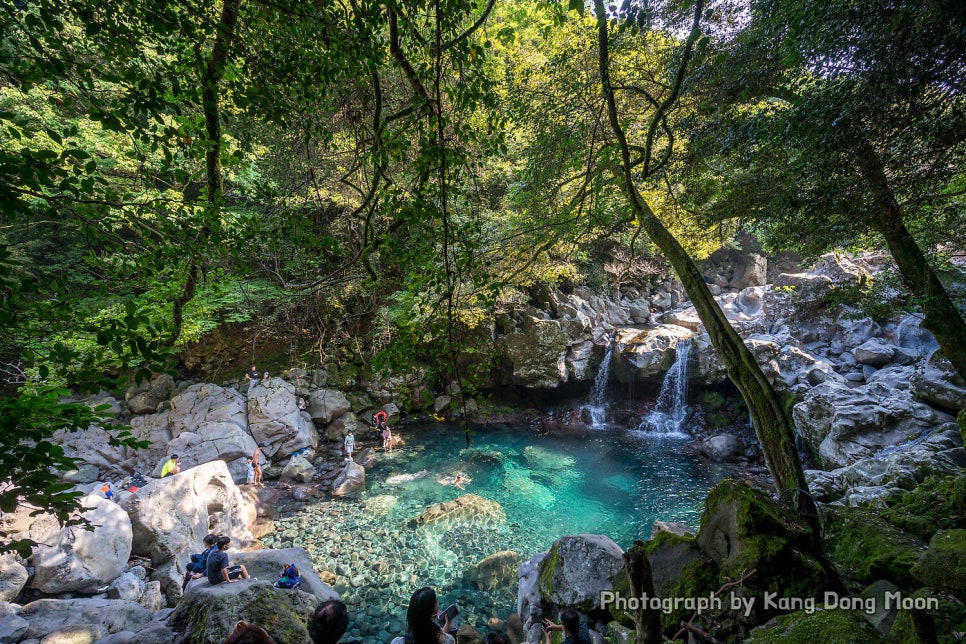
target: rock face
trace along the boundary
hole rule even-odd
[[[557,607],[569,606],[585,613],[600,607],[600,592],[614,590],[616,580],[624,571],[623,552],[619,546],[604,535],[581,534],[562,538],[555,541],[548,554],[539,567],[539,586],[541,597]]]
[[[316,472],[315,466],[307,459],[302,455],[292,457],[283,469],[280,478],[281,484],[299,484],[311,482],[315,476]]]
[[[956,374],[948,360],[935,352],[930,358],[918,367],[911,380],[912,392],[917,398],[935,406],[950,410],[958,410],[966,408],[966,382]]]
[[[357,495],[365,490],[366,473],[364,467],[350,460],[332,483],[331,492],[333,496],[352,496]]]
[[[144,383],[140,386],[135,386],[127,392],[126,397],[129,408],[133,414],[146,414],[155,413],[162,402],[170,398],[175,389],[174,379],[169,374],[160,374],[149,382]]]
[[[133,535],[131,522],[126,512],[116,504],[93,493],[82,500],[81,507],[86,508],[82,515],[95,527],[91,532],[78,526],[63,528],[49,540],[36,545],[33,552],[35,573],[30,586],[46,593],[77,592],[92,593],[121,574],[131,553]]]
[[[470,567],[464,574],[465,580],[475,587],[490,590],[508,585],[517,580],[521,559],[520,555],[513,551],[500,551],[487,557]]]
[[[423,512],[414,522],[419,526],[446,526],[459,522],[472,522],[492,524],[503,523],[506,517],[502,507],[497,502],[483,498],[474,494],[466,494],[454,500],[433,505]]]
[[[308,641],[307,620],[318,603],[318,597],[298,589],[277,589],[268,581],[259,580],[254,582],[245,580],[211,586],[206,581],[201,580],[190,585],[169,619],[169,623],[172,628],[183,633],[183,643],[208,644],[224,641],[238,620],[242,620],[259,625],[277,642],[289,642],[296,643]]]
[[[910,571],[915,578],[925,585],[949,592],[960,597],[966,595],[966,529],[938,531],[931,539],[927,550],[922,555],[917,563]]]
[[[322,389],[313,391],[309,396],[308,403],[308,411],[313,421],[324,423],[328,423],[350,411],[352,406],[345,395],[340,391],[332,389]]]
[[[270,378],[261,386],[255,387],[248,401],[248,425],[254,439],[262,446],[266,455],[270,457],[277,455],[284,456],[305,448],[316,449],[317,437],[309,414],[299,409],[294,385],[278,378]]]
[[[307,552],[303,548],[294,547],[282,549],[265,549],[241,553],[232,553],[229,560],[233,564],[241,564],[245,566],[251,576],[272,582],[277,579],[286,565],[294,564],[299,569],[302,580],[299,590],[312,594],[318,602],[326,601],[330,599],[340,599],[339,595],[327,584],[323,582],[315,570]],[[193,583],[205,585],[204,579]]]
[[[917,442],[912,442],[901,448],[896,448],[831,471],[807,470],[805,474],[811,491],[819,500],[826,501],[844,500],[849,505],[867,504],[889,496],[897,490],[912,489],[928,475],[944,476],[961,474],[966,465],[966,452],[963,448],[962,434],[956,423],[947,423],[937,428]]]
[[[556,320],[542,319],[532,315],[524,316],[521,332],[510,333],[501,339],[502,351],[510,365],[511,378],[514,383],[525,386],[539,388],[553,388],[568,380],[565,352],[571,340],[561,327],[561,322]]]
[[[824,382],[808,392],[803,402],[793,407],[793,417],[802,436],[812,444],[826,465],[833,468],[849,465],[863,458],[867,458],[883,448],[901,443],[941,423],[951,421],[951,417],[915,400],[908,388],[908,377],[911,373],[911,367],[892,366],[876,373],[868,384],[853,388],[839,382]]]
[[[18,596],[28,579],[28,571],[20,562],[15,554],[8,553],[0,556],[0,602],[11,602]]]
[[[133,553],[150,558],[155,566],[173,559],[177,561],[181,572],[189,554],[198,550],[204,536],[210,532],[229,535],[237,549],[245,547],[254,541],[248,527],[256,518],[256,508],[240,491],[231,478],[226,464],[222,461],[214,461],[153,482],[121,502],[121,506],[130,517],[133,528]]]
[[[644,379],[657,376],[666,372],[674,362],[676,353],[676,346],[679,341],[688,340],[694,336],[694,332],[681,326],[665,324],[652,329],[645,330],[633,328],[622,329],[615,337],[615,341],[623,349],[612,358],[615,376],[622,382],[638,379]]]
[[[234,479],[244,481],[246,471],[244,457],[252,454],[256,445],[249,432],[244,398],[238,392],[211,384],[196,384],[172,398],[170,409],[162,413],[135,417],[131,422],[132,432],[136,438],[149,441],[151,447],[127,454],[136,469],[159,477],[161,466],[170,454],[178,454],[181,458],[183,470],[218,459],[227,462]]]
[[[531,628],[537,627],[543,615],[540,592],[540,578],[539,574],[540,566],[548,553],[544,552],[535,555],[521,565],[519,571],[519,580],[517,604],[517,613],[523,621],[524,632],[530,632]]]
[[[92,598],[59,600],[55,599],[42,599],[25,605],[18,616],[28,622],[29,626],[23,635],[23,639],[40,639],[51,633],[85,625],[101,626],[108,633],[117,633],[123,631],[136,631],[151,619],[151,613],[136,602]]]

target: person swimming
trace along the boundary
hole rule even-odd
[[[472,479],[462,474],[457,474],[454,476],[445,477],[437,481],[443,485],[452,485],[461,490],[465,490],[464,485],[470,483]]]

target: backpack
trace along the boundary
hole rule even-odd
[[[298,569],[293,563],[288,566],[286,566],[282,574],[274,584],[275,587],[291,589],[300,587],[301,579]]]

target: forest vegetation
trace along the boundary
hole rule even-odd
[[[9,390],[0,403],[0,468],[17,483],[0,491],[0,510],[8,511],[25,490],[67,515],[69,497],[45,467],[69,461],[43,438],[58,427],[86,426],[99,412],[59,401],[68,390],[96,390],[177,367],[181,353],[219,331],[242,335],[255,352],[268,343],[287,346],[290,366],[337,362],[399,373],[420,367],[439,383],[457,382],[471,396],[484,389],[491,364],[489,324],[494,317],[542,289],[585,284],[604,290],[670,268],[680,278],[752,413],[771,473],[780,488],[805,488],[787,410],[715,303],[694,262],[748,234],[773,250],[791,249],[813,257],[830,249],[886,249],[897,264],[891,307],[919,308],[958,374],[966,376],[966,321],[942,277],[966,246],[966,6],[954,0],[791,1],[665,0],[656,3],[531,0],[360,0],[176,2],[17,0],[0,8],[0,361]],[[241,375],[247,355],[232,367]]]

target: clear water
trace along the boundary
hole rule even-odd
[[[558,537],[585,532],[608,535],[625,549],[636,539],[648,539],[654,519],[697,524],[703,497],[718,475],[679,452],[683,441],[656,440],[637,432],[599,430],[579,435],[540,435],[528,428],[504,427],[474,432],[469,450],[462,430],[438,426],[430,428],[401,430],[408,447],[388,455],[378,451],[379,463],[367,470],[367,494],[357,501],[327,500],[316,502],[278,523],[276,533],[264,540],[271,547],[306,546],[318,569],[337,573],[336,587],[349,606],[353,619],[349,634],[370,641],[387,641],[404,630],[406,606],[413,590],[427,584],[436,588],[443,606],[456,602],[464,620],[482,629],[491,617],[505,620],[516,609],[517,575],[497,589],[479,590],[463,580],[463,572],[472,564],[497,551],[514,550],[525,559],[548,548]],[[410,522],[432,504],[472,493],[501,504],[506,521],[461,522],[432,528],[412,526]],[[461,471],[472,479],[464,492],[436,481]],[[386,478],[415,473],[418,479],[390,485]],[[372,569],[381,560],[387,564],[379,574]]]

